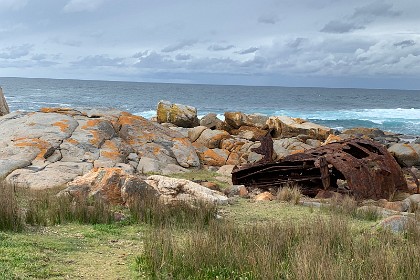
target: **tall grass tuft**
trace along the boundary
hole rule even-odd
[[[113,213],[111,207],[99,199],[90,198],[84,197],[76,198],[64,195],[62,196],[53,195],[47,191],[36,191],[31,194],[31,198],[28,202],[26,214],[26,223],[33,225],[39,225],[44,226],[60,224],[68,222],[76,222],[86,224],[111,223],[113,220]]]
[[[170,203],[165,203],[157,196],[155,194],[146,192],[143,196],[133,197],[129,202],[129,208],[131,216],[134,222],[144,223],[158,227],[175,227],[179,228],[191,226],[207,226],[211,220],[215,218],[217,214],[217,205],[200,202],[198,201],[194,202],[178,201]]]
[[[291,202],[296,205],[299,204],[302,194],[300,189],[298,185],[294,184],[288,184],[283,187],[277,192],[277,199],[281,201]]]
[[[356,219],[363,220],[375,221],[382,217],[378,210],[374,207],[368,208],[361,210],[358,207],[358,203],[352,196],[346,195],[344,197],[340,197],[336,196],[331,198],[329,206],[322,208],[335,214],[339,214],[351,217]]]
[[[292,223],[257,225],[243,227],[227,221],[211,221],[207,229],[194,228],[180,233],[172,228],[158,227],[151,231],[145,239],[145,251],[136,261],[138,269],[148,273],[149,279],[418,279],[420,272],[418,261],[420,254],[420,243],[414,238],[412,233],[406,238],[388,231],[355,233],[342,215],[332,215],[331,218],[304,222],[300,224]],[[420,231],[417,227],[416,234]]]
[[[23,227],[22,214],[19,208],[15,188],[13,185],[8,183],[1,179],[0,184],[0,230],[5,231],[3,230],[12,231],[20,231]]]

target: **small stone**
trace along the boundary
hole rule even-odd
[[[271,201],[275,198],[274,197],[270,192],[263,192],[263,193],[256,195],[254,198],[255,201]]]

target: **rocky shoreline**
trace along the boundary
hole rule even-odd
[[[214,114],[209,114],[198,120],[196,109],[190,106],[161,101],[157,107],[157,117],[151,120],[125,112],[113,109],[53,108],[44,108],[36,112],[12,112],[0,117],[0,176],[12,184],[38,190],[68,186],[74,189],[75,185],[93,185],[104,177],[120,178],[115,188],[122,189],[125,181],[130,182],[132,176],[144,179],[151,174],[164,175],[202,169],[208,169],[214,171],[221,169],[228,175],[234,166],[256,163],[264,157],[258,151],[261,144],[260,139],[270,133],[273,140],[273,161],[279,160],[289,155],[299,153],[334,142],[356,137],[368,138],[384,144],[402,166],[410,167],[418,174],[416,166],[420,166],[420,144],[418,140],[411,142],[405,140],[402,136],[382,131],[378,129],[360,128],[349,129],[339,133],[329,128],[300,119],[283,116],[267,116],[237,112],[225,112],[223,122]],[[171,190],[165,189],[174,199],[181,193],[179,184]],[[129,180],[121,180],[121,173]]]

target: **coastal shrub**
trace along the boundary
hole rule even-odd
[[[291,202],[296,205],[299,204],[302,194],[300,189],[298,185],[294,184],[287,184],[287,185],[278,190],[277,197],[277,199],[281,201]]]
[[[19,208],[16,192],[15,186],[6,182],[2,179],[0,182],[0,230],[5,231],[20,231],[23,227],[22,217],[22,213]]]
[[[380,231],[354,231],[343,215],[333,215],[329,218],[299,223],[285,223],[259,224],[243,226],[230,221],[216,220],[210,222],[207,228],[196,228],[181,232],[169,227],[157,227],[150,231],[145,239],[144,253],[136,258],[136,268],[151,279],[418,279],[420,272],[418,261],[420,256],[419,228],[413,228],[410,234],[398,235],[386,230]]]

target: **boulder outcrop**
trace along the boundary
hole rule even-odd
[[[149,176],[145,182],[157,190],[160,194],[163,201],[167,203],[172,203],[178,201],[200,201],[208,203],[225,204],[228,202],[228,198],[224,195],[218,192],[202,186],[194,182],[188,180],[182,179],[171,178],[163,176],[157,175],[152,175],[154,176]]]
[[[130,199],[134,197],[139,198],[150,195],[158,195],[158,192],[144,181],[137,176],[134,176],[127,173],[120,168],[94,168],[91,171],[67,184],[68,187],[60,192],[59,195],[68,195],[75,198],[88,197],[93,197],[112,205],[125,205],[130,202]]]
[[[8,105],[4,96],[2,88],[0,86],[0,116],[3,116],[10,113],[10,111]]]
[[[157,121],[160,123],[171,123],[181,127],[193,127],[199,125],[199,121],[197,117],[197,109],[191,106],[184,105],[180,104],[172,103],[168,101],[159,101],[157,108]]]
[[[409,144],[405,143],[398,143],[391,145],[388,149],[388,151],[395,157],[399,164],[408,167],[418,165],[420,166],[420,144],[416,144],[412,143]]]
[[[93,168],[108,167],[122,167],[129,172],[140,173],[144,170],[146,164],[141,164],[140,160],[158,162],[160,166],[155,170],[151,168],[150,172],[156,172],[167,173],[184,171],[188,168],[198,168],[200,164],[199,158],[190,141],[180,133],[138,116],[116,110],[45,108],[37,112],[13,112],[0,118],[0,176],[19,185],[25,186],[35,189],[42,189],[62,186],[79,176],[83,176]]]
[[[274,131],[273,136],[277,138],[282,138],[295,137],[302,134],[306,135],[310,138],[320,140],[325,140],[329,135],[333,133],[332,129],[297,118],[293,118],[285,116],[277,116],[275,117],[269,117],[268,122],[267,120],[268,127]]]

